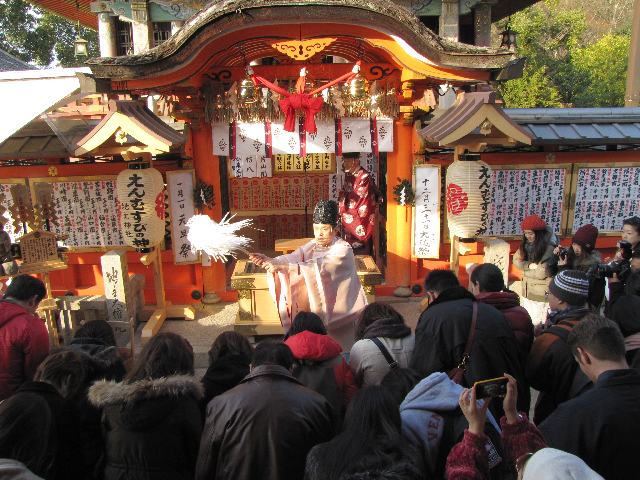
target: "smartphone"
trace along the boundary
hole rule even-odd
[[[507,392],[508,377],[498,377],[496,378],[479,381],[474,383],[476,394],[476,398],[499,397],[504,397]]]

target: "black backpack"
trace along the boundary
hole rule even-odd
[[[293,371],[293,376],[305,386],[324,396],[333,408],[335,414],[341,418],[344,416],[344,403],[343,394],[337,383],[335,376],[334,367],[337,363],[342,361],[342,357],[339,356],[335,358],[323,361],[295,360]]]

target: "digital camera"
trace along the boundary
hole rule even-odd
[[[611,278],[615,273],[620,281],[624,283],[631,272],[630,261],[632,257],[632,245],[626,241],[619,241],[619,249],[622,258],[605,264],[597,264],[592,266],[587,272],[587,277],[600,278]]]

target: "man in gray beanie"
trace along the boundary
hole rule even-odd
[[[566,270],[560,272],[551,280],[546,295],[548,299],[550,310],[546,323],[536,337],[529,353],[525,375],[530,386],[540,391],[534,413],[534,420],[537,425],[554,411],[559,404],[582,393],[590,386],[590,382],[578,368],[566,340],[573,327],[585,317],[590,311],[586,306],[589,289],[589,280],[585,273],[577,270]]]

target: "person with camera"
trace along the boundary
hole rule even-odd
[[[534,411],[534,420],[537,425],[553,412],[559,404],[582,393],[591,383],[578,370],[572,354],[567,343],[567,337],[574,327],[591,311],[586,305],[589,289],[589,280],[584,272],[576,270],[565,270],[557,274],[549,284],[547,294],[550,310],[546,323],[536,337],[528,356],[525,375],[530,386],[540,392]]]
[[[624,295],[625,283],[630,273],[635,270],[640,270],[640,217],[634,216],[624,220],[621,236],[616,253],[613,260],[609,263],[598,266],[595,274],[608,278],[609,295],[607,304],[605,308],[605,314],[610,317],[612,307],[620,296]]]
[[[552,276],[548,268],[553,259],[553,251],[557,243],[555,235],[550,231],[542,218],[537,215],[526,216],[521,225],[523,232],[522,242],[520,247],[513,256],[513,264],[523,272],[521,295],[522,305],[529,313],[534,323],[543,323],[546,316],[546,306],[545,291]]]
[[[618,296],[617,300],[610,309],[608,316],[612,320],[618,325],[624,337],[625,348],[626,352],[625,358],[631,367],[640,370],[640,341],[640,271],[635,271],[630,274],[624,286],[624,292]]]
[[[517,381],[505,372],[507,378],[506,393],[502,402],[505,414],[500,421],[502,430],[500,439],[504,453],[504,461],[517,471],[517,479],[530,480],[571,480],[579,478],[583,480],[602,480],[602,477],[589,468],[584,461],[572,454],[548,447],[540,431],[528,419],[524,412],[518,413],[516,406],[517,402]],[[469,427],[464,433],[462,441],[455,445],[448,455],[446,463],[446,479],[451,480],[477,480],[490,478],[490,459],[485,446],[486,438],[484,434],[484,428],[488,405],[492,398],[477,399],[477,385],[472,388],[463,390],[459,399],[460,409],[468,421]]]
[[[572,243],[570,247],[557,246],[554,250],[555,261],[550,264],[550,269],[551,273],[556,274],[561,271],[568,270],[578,270],[586,273],[589,278],[589,292],[587,303],[592,309],[597,310],[601,305],[604,299],[605,291],[605,282],[604,277],[593,274],[594,266],[601,264],[601,257],[599,252],[594,249],[598,235],[598,230],[593,224],[588,224],[580,227],[575,233],[572,239]]]

